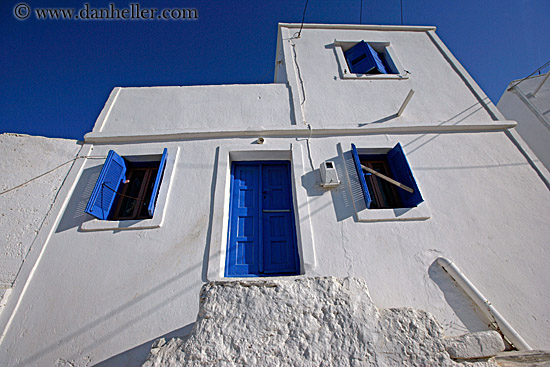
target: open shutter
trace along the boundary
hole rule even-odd
[[[148,207],[148,213],[152,218],[154,211],[159,190],[163,175],[164,169],[166,164],[167,152],[167,148],[164,148],[163,154],[160,163],[156,178],[154,184],[150,200]]]
[[[85,212],[91,214],[99,219],[106,220],[110,212],[116,197],[116,193],[120,185],[124,178],[126,170],[125,160],[112,150],[110,150],[101,171],[98,179],[95,185],[85,210]]]
[[[366,206],[368,208],[370,208],[372,200],[367,186],[363,171],[361,167],[360,159],[359,158],[355,144],[351,144],[352,148],[352,153],[359,180],[362,188],[365,200]]]
[[[415,207],[419,204],[424,201],[421,194],[409,164],[400,143],[398,143],[393,149],[388,152],[387,158],[393,178],[401,183],[410,187],[415,191],[411,193],[401,189],[397,189],[399,195],[404,206],[407,207]]]
[[[351,72],[357,74],[368,73],[375,69],[382,74],[387,74],[386,68],[379,55],[368,43],[361,41],[344,53]]]

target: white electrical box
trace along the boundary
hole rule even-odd
[[[330,188],[338,186],[340,183],[335,165],[333,161],[323,161],[320,166],[321,182],[322,187]]]

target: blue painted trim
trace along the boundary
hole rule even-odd
[[[364,41],[360,41],[355,45],[344,53],[351,73],[360,74],[367,74],[375,69],[382,74],[388,74],[388,71],[385,66],[383,61],[378,53],[373,49],[371,45]]]
[[[125,176],[126,166],[124,159],[117,154],[112,150],[110,150],[95,185],[89,200],[85,209],[85,212],[92,215],[101,220],[107,220],[115,200],[118,189]]]
[[[229,205],[230,205],[226,256],[224,273],[226,277],[261,277],[299,274],[299,258],[297,246],[296,227],[293,206],[293,194],[289,161],[255,161],[251,162],[232,162],[231,168]],[[264,203],[263,193],[268,187],[267,180],[263,177],[270,165],[284,166],[285,177],[280,184],[275,184],[275,189],[282,188],[285,203],[280,207],[265,207],[269,209],[290,209],[285,214],[263,213]],[[238,174],[243,167],[249,167],[256,175],[252,183],[247,183],[246,187],[257,188],[254,192],[253,205],[249,207],[238,207],[239,188],[237,184]],[[253,254],[253,264],[236,264],[238,257],[238,241],[251,243],[254,245]],[[252,235],[248,236],[241,235],[238,237],[238,216],[246,216],[252,221],[253,225]],[[285,244],[281,248],[276,246],[267,248],[268,244],[272,244],[271,240]],[[275,238],[269,231],[270,227],[262,228],[271,225],[280,226],[276,228]],[[284,217],[278,221],[272,222],[268,221],[275,216]],[[283,258],[283,265],[277,262]]]
[[[397,191],[400,196],[403,206],[408,208],[411,207],[415,207],[419,204],[424,201],[405,154],[400,143],[398,143],[393,149],[388,152],[387,157],[388,162],[393,178],[399,182],[412,188],[414,190],[412,194],[402,189],[398,188]]]
[[[150,202],[148,208],[148,212],[151,217],[153,216],[157,198],[165,167],[166,163],[167,155],[167,148],[164,148],[163,153],[157,173],[153,189],[151,195]]]
[[[361,165],[358,153],[355,145],[351,143],[352,151],[352,155],[354,160],[355,166],[357,173],[363,192],[366,205],[367,208],[370,208],[372,201],[372,199],[370,195]]]

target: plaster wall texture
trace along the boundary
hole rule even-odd
[[[296,191],[305,192],[306,202],[295,202],[295,207],[309,207],[309,217],[300,218],[300,226],[312,225],[315,263],[304,275],[355,276],[366,280],[376,305],[380,307],[416,307],[428,310],[442,323],[448,336],[487,329],[487,322],[434,262],[439,255],[451,257],[529,343],[538,348],[548,348],[548,296],[541,291],[550,280],[548,268],[540,260],[550,256],[546,243],[550,213],[548,190],[503,133],[475,133],[324,138],[312,139],[310,145],[315,168],[322,160],[331,159],[341,168],[337,144],[347,153],[352,142],[362,146],[375,146],[382,141],[401,141],[432,216],[426,221],[374,223],[358,223],[349,202],[351,194],[345,182],[335,190],[321,189],[317,181],[318,169],[313,170],[306,164],[302,171],[294,171]],[[288,138],[269,138],[262,147],[252,144],[254,139],[225,139],[113,145],[95,145],[91,156],[105,156],[109,149],[132,151],[137,155],[180,145],[162,227],[153,229],[81,231],[83,223],[96,220],[82,213],[94,175],[101,169],[102,160],[85,160],[64,210],[60,213],[52,236],[3,341],[0,361],[6,366],[54,364],[69,361],[77,365],[110,365],[118,365],[121,360],[137,362],[147,353],[140,346],[168,333],[187,333],[198,311],[197,297],[210,267],[218,266],[209,256],[211,246],[223,246],[211,240],[220,229],[212,227],[214,215],[223,215],[223,208],[213,207],[215,188],[222,172],[216,171],[217,147],[230,145],[241,151],[256,149],[280,151],[291,144],[302,145],[302,162],[308,162],[306,142]],[[524,187],[530,187],[518,197],[516,191]]]
[[[194,329],[188,339],[159,340],[154,346],[144,367],[197,366],[243,366],[250,365],[273,366],[419,366],[463,366],[451,359],[446,350],[446,341],[441,327],[433,317],[424,311],[407,308],[378,310],[370,298],[365,283],[353,278],[340,279],[332,278],[306,279],[253,282],[249,281],[207,284],[202,288],[200,309]],[[474,357],[490,357],[505,349],[499,333],[475,335],[476,345],[463,345]],[[467,365],[479,367],[497,366],[492,360],[481,360]],[[492,344],[495,338],[500,341]]]
[[[476,98],[460,76],[444,56],[430,35],[434,31],[423,31],[346,29],[317,29],[303,28],[300,39],[293,36],[298,29],[281,27],[281,43],[289,81],[295,96],[303,106],[306,122],[316,127],[322,127],[333,124],[366,125],[384,122],[386,125],[403,122],[421,122],[426,125],[457,125],[491,120],[491,116],[483,105],[492,103],[487,97],[482,102]],[[347,67],[338,63],[336,41],[346,41],[389,42],[404,69],[405,78],[397,79],[342,79],[342,69]],[[416,90],[402,117],[394,116],[402,104],[410,89]]]
[[[160,133],[168,131],[204,130],[206,125],[218,130],[225,130],[270,129],[289,126],[291,117],[289,99],[289,90],[285,84],[270,84],[264,85],[257,84],[253,85],[237,85],[137,88],[116,88],[110,97],[117,102],[106,109],[95,126],[94,132],[127,134],[129,130],[144,133]]]
[[[140,223],[109,222],[107,226],[83,212],[104,160],[100,159],[79,159],[70,171],[61,199],[49,225],[41,230],[40,255],[27,273],[34,274],[18,297],[11,297],[5,309],[11,312],[1,317],[3,332],[1,343],[0,364],[7,366],[73,365],[78,366],[113,366],[143,363],[151,341],[164,335],[188,335],[199,309],[197,300],[202,284],[222,274],[227,236],[230,160],[234,157],[253,159],[285,156],[292,161],[294,204],[303,276],[352,276],[366,280],[374,303],[381,308],[414,307],[427,310],[440,320],[447,336],[488,329],[488,323],[434,261],[440,255],[451,258],[533,348],[550,348],[550,300],[543,290],[550,281],[550,271],[543,261],[550,256],[547,240],[550,233],[550,192],[532,167],[503,131],[481,132],[471,127],[478,121],[492,123],[487,107],[482,107],[462,131],[429,132],[419,129],[409,133],[358,133],[356,123],[348,125],[352,112],[329,111],[320,96],[311,99],[308,106],[326,110],[330,126],[341,126],[330,134],[312,135],[308,145],[301,120],[292,126],[293,109],[300,109],[291,77],[289,94],[285,85],[211,87],[127,89],[114,91],[101,114],[91,136],[106,138],[83,145],[81,155],[102,158],[112,149],[124,155],[159,154],[165,146],[174,154],[170,178],[160,186],[166,197],[156,228],[140,229]],[[352,142],[362,149],[392,145],[401,142],[427,206],[430,219],[405,221],[359,222],[354,198],[345,169]],[[435,117],[420,124],[451,118],[476,99],[469,88],[444,61],[432,61],[442,67],[437,77],[456,89],[457,98],[445,105],[418,98]],[[325,160],[334,160],[343,183],[329,191],[319,186],[319,164]],[[246,133],[257,128],[256,122],[242,116],[263,116],[269,135],[263,145],[256,144],[256,137]],[[370,119],[393,103],[390,91],[374,106],[355,105]],[[201,104],[210,118],[194,122],[182,112],[188,98],[198,104],[191,116],[200,116]],[[211,135],[162,135],[164,129],[184,132],[193,127]],[[200,101],[216,101],[224,97],[243,102],[240,108]],[[411,104],[403,116],[418,118],[425,112]],[[141,140],[127,140],[117,134],[142,132]],[[372,83],[367,80],[345,80],[365,87]],[[320,85],[328,95],[340,86]],[[327,38],[323,29],[320,36],[309,31],[310,39]],[[147,103],[149,98],[163,106],[159,108]],[[348,86],[338,91],[352,96]],[[442,98],[436,89],[429,98]],[[223,129],[236,129],[231,137]],[[353,37],[346,33],[332,38]],[[227,120],[215,119],[217,115],[227,116]],[[319,56],[319,65],[328,62]],[[420,82],[429,89],[429,81]]]
[[[11,288],[16,279],[19,270],[39,230],[55,199],[59,189],[63,182],[80,147],[75,140],[53,139],[16,134],[0,134],[0,171],[3,173],[0,178],[0,229],[3,238],[0,244],[0,289]],[[66,162],[67,164],[17,189],[5,192],[38,176]]]
[[[546,168],[550,170],[550,79],[543,80],[547,77],[547,73],[526,79],[509,91],[508,87],[501,97],[498,103],[499,110],[508,118],[517,120],[518,124],[516,129],[521,136],[534,152]],[[509,87],[519,82],[519,80],[510,83]],[[537,92],[536,90],[543,82],[542,86]]]

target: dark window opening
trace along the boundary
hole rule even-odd
[[[372,200],[370,208],[373,209],[398,208],[403,206],[397,192],[397,188],[387,181],[382,179],[371,173],[368,172],[364,173],[367,186],[371,195]],[[388,177],[393,178],[386,159],[384,158],[380,158],[376,159],[375,157],[367,156],[360,156],[360,160],[361,164],[374,170]]]
[[[143,219],[153,218],[148,212],[148,207],[150,203],[153,189],[158,170],[158,162],[152,162],[150,167],[141,167],[137,168],[131,167],[128,162],[126,175],[127,179],[122,185],[116,208],[111,219],[116,220]]]

